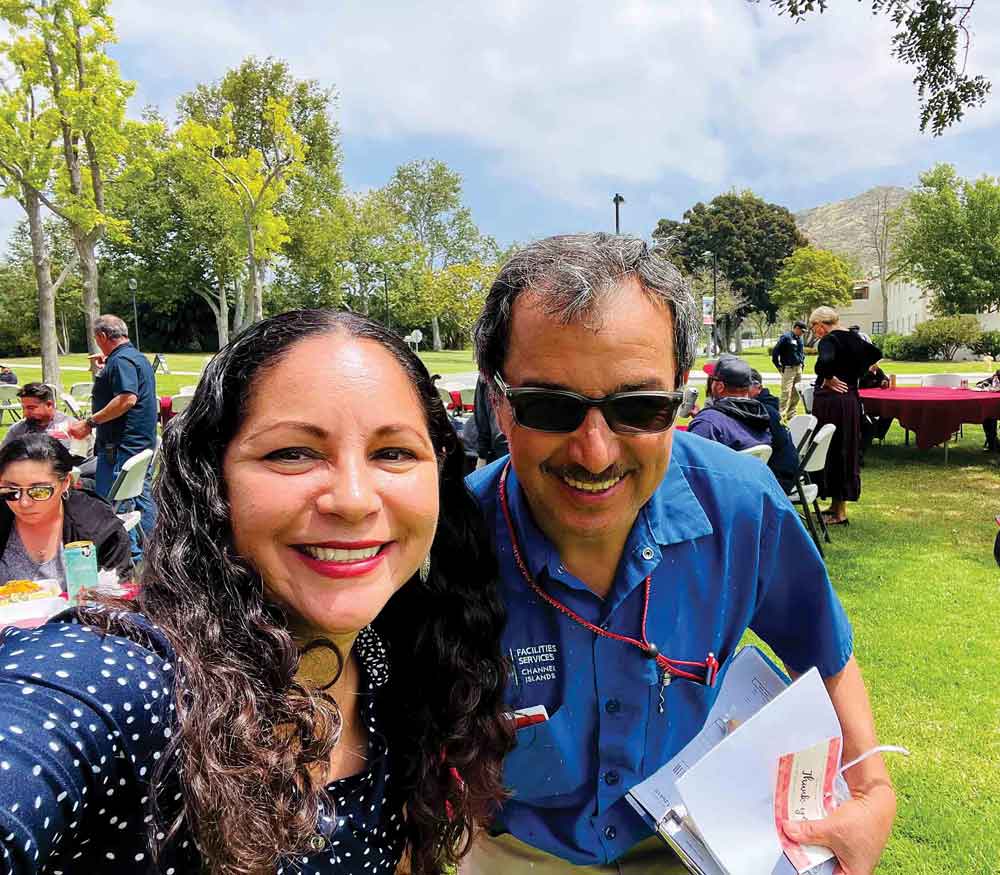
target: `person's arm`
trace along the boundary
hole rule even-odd
[[[780,362],[780,352],[782,345],[786,339],[785,335],[781,335],[776,343],[772,351],[771,360],[776,369],[780,372],[782,369]]]
[[[96,426],[107,423],[124,415],[137,404],[137,396],[128,392],[114,396],[105,406],[85,420],[72,423],[67,429],[70,436],[79,439],[86,438]]]
[[[868,875],[873,872],[888,840],[896,813],[896,798],[887,769],[881,756],[876,753],[844,773],[852,797],[823,820],[792,822],[784,824],[784,833],[797,842],[825,846],[834,851],[846,875]],[[824,682],[841,724],[844,746],[842,758],[846,763],[878,745],[869,699],[858,665],[852,656],[842,671]]]

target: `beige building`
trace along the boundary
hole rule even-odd
[[[855,282],[853,292],[853,300],[849,307],[840,308],[841,322],[847,326],[858,324],[863,332],[870,334],[884,334],[888,333],[911,334],[916,325],[930,318],[929,301],[920,287],[906,281],[892,281],[888,283],[888,326],[883,326],[883,295],[880,281],[876,278]]]

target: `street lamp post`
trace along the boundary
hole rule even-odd
[[[131,292],[133,308],[134,325],[135,333],[135,346],[138,351],[140,348],[139,327],[138,323],[136,297],[137,285],[137,280],[134,278],[129,278],[128,283],[128,287]]]
[[[615,193],[613,200],[615,207],[615,231],[616,235],[620,234],[620,205],[625,202],[625,198],[619,193]]]
[[[713,298],[711,335],[712,339],[712,355],[715,356],[718,352],[717,305],[717,254],[713,251],[706,250],[703,254],[703,258],[711,257],[712,261],[713,275]]]

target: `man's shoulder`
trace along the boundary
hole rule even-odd
[[[766,496],[783,504],[788,501],[770,472],[755,459],[737,452],[725,445],[696,435],[681,432],[674,435],[671,465],[677,464],[695,493],[702,495],[711,494],[713,506],[729,506],[749,500],[759,507],[759,502]]]
[[[466,485],[470,492],[482,508],[486,508],[494,499],[497,493],[497,487],[500,476],[508,460],[506,455],[485,466],[472,472],[466,476]]]

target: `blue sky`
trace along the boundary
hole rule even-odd
[[[572,0],[468,0],[449,2],[199,0],[113,0],[120,42],[114,49],[125,76],[137,82],[134,112],[150,102],[170,116],[178,95],[200,82],[216,80],[247,55],[283,57],[297,74],[336,88],[346,184],[355,191],[383,185],[397,165],[416,158],[439,157],[463,175],[467,201],[481,230],[506,243],[560,232],[613,228],[612,194],[623,193],[622,230],[648,235],[660,217],[678,218],[689,205],[730,189],[748,188],[795,211],[856,194],[875,184],[913,185],[921,169],[949,160],[965,175],[996,174],[1000,139],[1000,93],[940,139],[920,134],[912,72],[889,57],[890,25],[870,15],[870,3],[840,2],[823,15],[797,25],[745,0]],[[1000,2],[975,8],[969,69],[991,77],[1000,92]],[[0,230],[18,218],[15,205],[0,210]]]

